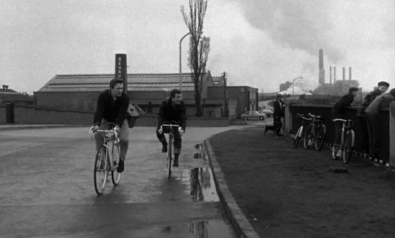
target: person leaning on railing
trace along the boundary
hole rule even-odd
[[[368,128],[369,139],[369,143],[370,157],[380,159],[381,154],[380,147],[381,135],[380,137],[381,127],[379,113],[384,108],[388,108],[391,103],[395,100],[395,87],[389,93],[385,93],[378,96],[372,101],[365,111],[365,115],[367,120]]]
[[[369,154],[369,138],[367,120],[365,116],[365,111],[366,109],[376,97],[386,92],[389,87],[390,86],[388,82],[380,81],[382,82],[379,82],[376,88],[372,91],[367,94],[364,99],[361,107],[357,112],[358,123],[360,124],[361,136],[362,147],[363,149],[364,154]]]
[[[354,87],[350,87],[349,90],[348,94],[345,95],[340,98],[336,103],[332,109],[332,118],[334,119],[338,118],[345,119],[345,115],[344,115],[346,107],[347,107],[351,106],[352,102],[353,102],[356,95],[357,95],[358,89],[359,88]],[[340,138],[340,132],[342,125],[341,123],[337,122],[335,124],[335,138]]]

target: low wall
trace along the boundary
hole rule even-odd
[[[300,126],[302,122],[300,118],[296,119],[297,113],[306,114],[311,113],[315,115],[319,115],[325,118],[324,123],[327,128],[327,135],[326,140],[329,144],[333,143],[335,134],[335,130],[334,123],[331,121],[332,117],[331,110],[333,106],[314,105],[310,105],[288,104],[286,110],[286,132],[293,134],[295,134],[297,130]],[[389,114],[389,109],[386,110],[382,110],[379,115],[381,124],[381,150],[382,160],[388,162],[389,160],[390,137],[389,128],[389,122],[390,117]],[[362,118],[357,117],[356,112],[359,107],[347,107],[345,114],[345,118],[353,120],[355,123],[354,129],[356,138],[355,145],[355,149],[360,152],[364,151],[363,145],[365,140],[365,144],[368,140],[368,138],[362,136],[362,130],[360,121]]]
[[[60,124],[83,125],[91,125],[93,122],[93,112],[86,112],[66,110],[61,110],[42,108],[25,105],[16,105],[14,109],[15,124]],[[222,127],[229,126],[229,118],[204,118],[188,117],[187,124],[188,127]],[[138,119],[137,120],[135,126],[137,127],[141,126],[146,127],[155,127],[157,123],[156,115],[147,115]],[[6,105],[0,105],[0,123],[2,124],[6,123]]]

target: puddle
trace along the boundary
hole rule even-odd
[[[235,236],[230,225],[221,220],[202,220],[200,221],[195,221],[188,224],[185,223],[183,224],[168,225],[164,227],[161,232],[163,234],[169,235],[173,234],[174,235],[176,234],[184,237],[207,238],[230,238]]]
[[[196,144],[195,146],[196,152],[197,153],[195,153],[193,158],[196,159],[203,159],[203,161],[205,164],[208,160],[207,154],[206,154],[204,149],[203,144]]]
[[[220,200],[216,191],[215,185],[211,169],[207,167],[201,167],[188,170],[184,170],[181,176],[174,179],[181,181],[181,182],[188,187],[186,191],[190,194],[192,200],[198,202],[202,201],[209,202],[216,202]]]

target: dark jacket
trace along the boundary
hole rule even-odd
[[[284,102],[280,99],[276,100],[275,100],[273,104],[273,117],[284,117]]]
[[[388,108],[391,103],[395,100],[395,96],[393,94],[389,93],[385,93],[376,97],[370,104],[366,109],[366,114],[376,115],[380,113],[380,109],[381,110],[384,108]]]
[[[359,116],[363,116],[365,113],[366,108],[370,105],[377,96],[381,95],[381,91],[377,89],[374,90],[368,93],[365,97],[363,101],[362,106],[358,112],[357,115]]]
[[[157,128],[159,128],[165,121],[169,122],[174,121],[178,123],[182,128],[185,132],[186,126],[186,109],[185,105],[183,101],[178,105],[172,105],[172,101],[171,98],[165,99],[167,100],[162,101],[161,105],[159,109],[158,119],[158,123]]]
[[[127,112],[129,105],[129,99],[128,95],[124,93],[114,101],[109,88],[101,93],[98,98],[96,112],[94,116],[94,125],[100,125],[103,118],[109,122],[114,123],[120,127],[121,127],[123,123],[126,118]]]
[[[339,117],[343,117],[345,112],[345,108],[350,106],[354,99],[354,97],[352,93],[349,93],[340,98],[340,99],[334,106],[332,110],[333,115],[335,118],[341,116]]]

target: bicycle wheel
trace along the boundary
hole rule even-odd
[[[114,186],[116,186],[118,185],[121,178],[121,172],[120,174],[117,170],[117,167],[119,163],[120,157],[120,148],[118,143],[114,144],[114,142],[111,147],[112,147],[112,163],[111,168],[112,182]]]
[[[107,166],[108,166],[106,156],[107,158],[107,149],[105,146],[101,146],[96,155],[94,167],[94,184],[97,195],[101,195],[105,187],[107,180],[108,173]]]
[[[309,125],[306,129],[304,136],[304,139],[303,144],[305,149],[308,149],[310,146],[312,142],[313,138],[313,129],[312,125]]]
[[[315,140],[315,150],[318,151],[322,149],[325,140],[326,132],[326,126],[324,125],[322,125],[317,128],[317,130]]]
[[[168,179],[170,179],[172,170],[172,153],[173,145],[172,147],[173,141],[173,140],[172,136],[169,137],[168,150],[167,160],[168,174],[167,172]]]
[[[349,162],[349,161],[351,157],[353,152],[353,148],[354,144],[355,134],[353,130],[351,130],[347,132],[345,140],[343,154],[342,153],[343,163],[346,164]]]
[[[303,127],[302,125],[298,130],[295,136],[294,142],[293,143],[295,149],[298,145],[302,135]]]

